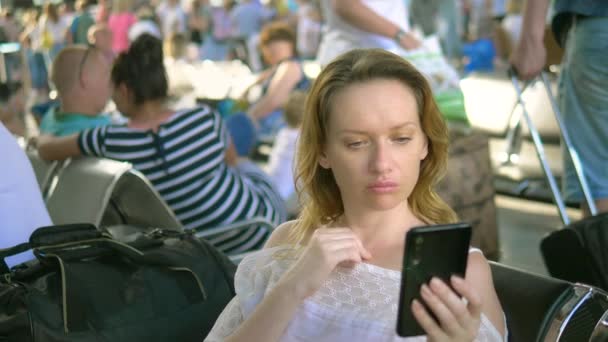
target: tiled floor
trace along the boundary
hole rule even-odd
[[[557,210],[554,205],[498,195],[496,197],[501,255],[500,262],[508,265],[535,273],[547,275],[547,272],[540,253],[539,244],[542,238],[549,233],[562,227],[563,225],[558,215]],[[572,220],[580,220],[580,210],[567,209]]]

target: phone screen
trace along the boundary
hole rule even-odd
[[[471,234],[471,226],[467,223],[452,224],[428,226],[412,228],[406,235],[398,315],[397,322],[397,333],[402,337],[425,335],[424,331],[419,325],[411,311],[411,304],[414,299],[425,305],[420,295],[420,287],[434,277],[442,279],[446,284],[450,285],[450,276],[456,275],[464,278],[468,257]],[[426,309],[432,316],[432,311]]]

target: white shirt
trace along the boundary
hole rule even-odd
[[[39,227],[53,225],[42,199],[38,184],[31,165],[26,155],[14,138],[2,124],[0,124],[0,144],[2,164],[0,168],[0,249],[10,247],[28,241],[32,232]],[[6,259],[10,267],[11,266],[33,258],[32,252],[27,252]]]
[[[169,38],[172,33],[185,33],[187,28],[186,23],[186,14],[180,5],[171,6],[167,2],[163,2],[157,9],[156,13],[160,19],[162,32],[164,38]]]
[[[321,6],[326,22],[326,27],[319,50],[318,57],[318,61],[323,65],[327,64],[336,57],[341,54],[357,48],[381,48],[393,51],[400,49],[400,45],[392,39],[387,37],[367,32],[353,26],[340,17],[333,9],[331,4],[331,0],[321,0]],[[404,0],[356,0],[361,2],[379,15],[392,22],[405,31],[409,31],[408,15]]]
[[[325,283],[315,294],[304,301],[297,310],[280,341],[351,342],[378,341],[426,342],[426,336],[403,338],[396,335],[396,324],[401,278],[401,272],[363,263],[359,263],[353,269],[337,267]],[[205,341],[211,342],[222,341],[228,336],[235,332],[239,325],[251,315],[266,293],[273,288],[281,277],[297,259],[301,250],[288,245],[284,245],[260,251],[248,256],[240,263],[235,276],[235,285],[236,295],[223,311]],[[475,341],[481,342],[507,341],[482,313],[480,329]]]
[[[286,127],[280,130],[277,135],[270,156],[268,165],[266,171],[274,183],[282,198],[286,201],[295,191],[294,178],[293,174],[294,166],[294,159],[296,151],[296,144],[299,133],[299,129]]]

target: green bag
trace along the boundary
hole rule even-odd
[[[436,101],[440,111],[447,121],[458,122],[469,124],[468,119],[465,108],[464,96],[461,90],[458,88],[436,93],[434,95]]]
[[[88,223],[40,228],[30,236],[30,242],[0,251],[0,264],[6,257],[32,248],[38,260],[14,267],[8,272],[5,264],[0,276],[0,341],[39,342],[103,341],[122,342],[151,341],[202,341],[211,329],[220,313],[235,294],[233,284],[235,265],[211,246],[192,234],[158,229],[140,236],[131,243],[119,242]]]
[[[437,36],[429,36],[422,41],[421,47],[413,50],[400,51],[400,55],[417,68],[421,73],[425,75],[431,87],[440,110],[446,120],[468,124],[464,101],[464,97],[459,85],[460,77],[455,68],[449,64],[442,52],[439,41]]]

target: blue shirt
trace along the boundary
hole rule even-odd
[[[235,28],[235,33],[237,37],[247,38],[254,34],[260,32],[262,26],[266,20],[270,19],[273,14],[262,5],[254,2],[238,4],[230,13],[231,19]]]
[[[111,120],[109,116],[101,114],[96,116],[93,116],[76,113],[60,113],[57,106],[53,106],[47,111],[42,120],[40,126],[40,130],[42,133],[57,136],[66,136],[80,132],[86,129],[93,128],[110,124]]]
[[[555,0],[554,7],[554,16],[552,22],[552,28],[558,42],[563,46],[566,34],[572,22],[574,15],[601,17],[608,17],[608,0]]]

